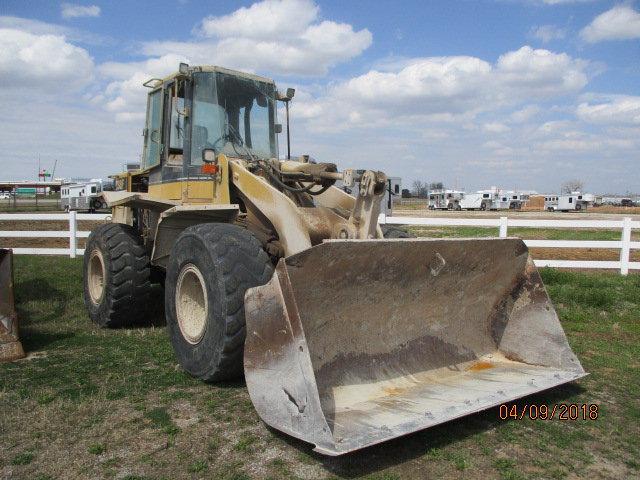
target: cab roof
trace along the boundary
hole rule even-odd
[[[189,66],[187,70],[191,73],[196,72],[211,72],[222,73],[234,76],[264,83],[275,84],[274,80],[266,77],[240,71],[212,65],[203,65],[199,66]],[[158,78],[154,78],[147,80],[144,85],[154,89],[166,82],[184,75],[177,71],[162,79]],[[149,84],[155,80],[156,84]]]

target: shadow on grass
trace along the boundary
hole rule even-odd
[[[63,313],[66,305],[69,300],[63,291],[58,289],[45,279],[41,278],[37,278],[16,282],[14,289],[15,300],[20,322],[24,325],[31,323],[46,323],[59,318]],[[46,302],[49,307],[45,312],[39,311],[37,315],[37,320],[31,317],[29,310],[23,306],[33,301],[38,302]]]
[[[37,331],[27,327],[28,328],[21,328],[20,331],[21,342],[26,352],[31,353],[47,349],[50,346],[64,340],[74,337],[74,333],[68,332],[47,332]]]
[[[153,284],[151,289],[150,298],[144,312],[144,317],[136,320],[131,326],[123,328],[135,329],[153,327],[162,327],[166,326],[164,307],[164,290],[162,286],[158,284]]]
[[[15,284],[15,295],[21,341],[26,351],[31,352],[43,350],[52,344],[73,336],[73,332],[51,331],[43,331],[40,327],[60,318],[63,316],[68,299],[64,292],[56,288],[43,278],[22,281]],[[43,302],[47,304],[48,309],[38,309],[34,312],[29,303],[32,302]]]
[[[352,478],[371,474],[410,461],[427,454],[429,450],[443,448],[508,423],[513,420],[500,420],[498,406],[493,408],[436,426],[337,457],[324,456],[312,451],[310,444],[289,436],[270,427],[270,431],[286,443],[318,462],[332,474]],[[565,403],[587,390],[575,383],[564,385],[508,403],[518,405],[519,411],[524,405]]]

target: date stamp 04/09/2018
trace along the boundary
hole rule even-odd
[[[599,415],[599,409],[597,404],[585,404],[563,403],[550,405],[542,404],[513,404],[501,404],[499,407],[499,418],[503,420],[513,419],[552,420],[568,421],[579,420],[597,420]]]

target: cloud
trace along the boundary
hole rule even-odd
[[[67,41],[80,43],[88,45],[99,45],[103,46],[116,44],[115,40],[111,37],[66,26],[48,23],[36,20],[11,16],[0,16],[0,28],[4,28],[18,30],[38,35],[48,34],[64,36]]]
[[[584,40],[590,43],[611,40],[624,40],[640,38],[640,13],[629,6],[625,5],[619,5],[597,16],[591,23],[581,30],[580,35]]]
[[[525,107],[510,114],[510,121],[517,123],[522,123],[526,122],[539,113],[542,110],[536,105],[529,105]]]
[[[575,3],[582,3],[591,2],[595,0],[542,0],[542,3],[548,5],[563,5]]]
[[[366,28],[355,32],[351,25],[327,20],[319,21],[320,8],[310,0],[264,0],[247,7],[242,7],[227,15],[219,16],[209,16],[199,23],[195,29],[198,38],[191,41],[151,41],[143,44],[141,53],[151,58],[138,62],[108,62],[99,67],[100,72],[112,79],[102,97],[108,110],[115,112],[120,120],[139,118],[134,112],[140,112],[145,100],[144,89],[140,84],[148,78],[165,76],[175,70],[180,62],[195,64],[215,64],[244,71],[276,75],[323,76],[331,67],[360,55],[372,42],[371,34]]]
[[[111,80],[107,85],[103,93],[93,97],[93,103],[102,104],[106,110],[115,113],[117,121],[138,121],[144,118],[145,114],[146,96],[148,89],[143,86],[144,82],[154,77],[162,78],[176,70],[180,62],[189,62],[188,58],[171,54],[139,62],[122,63],[116,62],[109,62],[99,65],[98,70],[102,76]]]
[[[491,122],[490,123],[486,123],[483,127],[485,131],[492,133],[504,133],[510,131],[511,129],[510,127],[502,123],[498,122]]]
[[[519,97],[542,98],[548,98],[577,91],[583,88],[589,81],[585,72],[588,64],[585,60],[575,59],[564,53],[556,53],[543,49],[533,49],[527,45],[516,51],[508,52],[500,56],[497,63],[496,74],[498,80],[508,94],[512,94]]]
[[[28,101],[21,97],[0,91],[0,110],[3,120],[3,126],[0,130],[0,164],[2,168],[2,177],[14,179],[32,179],[36,168],[35,159],[41,157],[42,165],[50,168],[57,158],[56,176],[66,177],[105,178],[121,170],[123,163],[138,160],[143,146],[139,128],[133,128],[129,125],[114,123],[112,114],[87,105],[80,97],[66,98],[64,102],[55,102],[48,96],[44,96],[35,92],[29,95]]]
[[[242,38],[261,40],[272,40],[277,39],[282,40],[303,35],[308,26],[317,19],[320,9],[316,4],[309,0],[267,0],[252,4],[250,7],[243,7],[230,14],[222,16],[210,16],[204,19],[197,29],[203,36],[223,38],[225,37]]]
[[[161,41],[146,42],[143,47],[143,54],[150,56],[160,56],[171,54],[190,58],[195,63],[214,63],[244,70],[265,72],[280,75],[323,76],[333,66],[356,57],[371,45],[372,35],[366,28],[355,32],[351,24],[333,22],[328,20],[318,21],[320,8],[310,0],[264,0],[247,7],[243,7],[228,15],[207,17],[194,30],[201,38],[189,42]]]
[[[584,102],[579,104],[576,110],[577,117],[586,122],[597,124],[617,125],[626,124],[640,126],[640,96],[616,95],[614,96],[599,96],[591,102]],[[640,136],[640,130],[636,133]]]
[[[579,92],[587,83],[588,62],[573,58],[566,54],[524,46],[518,50],[505,53],[493,64],[479,58],[467,56],[431,57],[408,59],[399,64],[396,71],[384,71],[373,70],[344,82],[331,85],[321,95],[298,98],[295,112],[302,111],[302,116],[315,123],[318,128],[343,128],[347,125],[362,126],[401,121],[415,122],[418,117],[423,121],[452,122],[468,122],[480,113],[539,100],[545,100]],[[521,117],[536,114],[535,107],[530,107],[529,111],[521,112]]]
[[[62,85],[66,88],[79,88],[88,84],[93,77],[94,63],[87,51],[66,41],[64,36],[49,34],[34,34],[20,30],[3,28],[0,32],[0,44],[4,45],[0,52],[0,80],[4,86],[14,88],[33,87],[43,91],[59,91]]]
[[[71,31],[70,28],[62,26],[25,18],[9,16],[0,16],[0,28],[5,29],[10,29],[19,30],[38,35],[51,34],[53,35],[68,36]]]
[[[530,33],[532,37],[540,40],[544,43],[548,43],[554,40],[560,40],[565,38],[566,34],[565,29],[551,25],[544,25],[533,28]]]
[[[82,17],[96,17],[100,16],[101,10],[99,6],[94,5],[86,6],[74,4],[66,3],[61,3],[61,13],[62,17],[66,19]]]

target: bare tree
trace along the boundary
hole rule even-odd
[[[420,198],[424,198],[429,195],[428,194],[428,184],[419,180],[415,180],[412,185],[412,196]]]
[[[561,186],[561,194],[570,194],[573,192],[582,192],[584,185],[584,181],[577,179],[574,179],[563,182]]]

